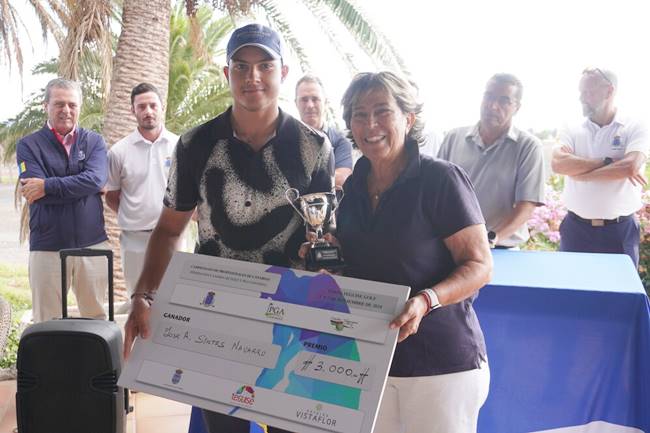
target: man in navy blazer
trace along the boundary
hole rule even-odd
[[[58,78],[49,82],[46,87],[44,105],[48,119],[46,125],[38,131],[24,137],[18,142],[16,152],[20,178],[20,193],[29,204],[30,216],[30,241],[29,278],[32,294],[34,323],[61,316],[61,269],[58,251],[65,248],[108,248],[107,238],[104,225],[101,191],[107,179],[107,149],[103,138],[97,133],[81,128],[77,125],[81,103],[81,88],[78,82]],[[68,258],[68,279],[65,290],[72,286],[82,317],[105,318],[103,301],[107,288],[106,262],[101,257]]]

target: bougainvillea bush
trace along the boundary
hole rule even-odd
[[[643,196],[644,207],[638,212],[641,228],[640,258],[639,265],[639,273],[647,293],[650,295],[650,190],[646,190]]]

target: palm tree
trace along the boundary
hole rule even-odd
[[[206,121],[225,110],[231,102],[229,88],[220,66],[214,63],[214,59],[223,58],[224,54],[220,45],[225,37],[233,30],[233,24],[228,17],[213,19],[213,10],[204,6],[195,11],[191,18],[187,15],[184,2],[180,1],[171,16],[170,27],[170,54],[169,81],[167,101],[166,127],[173,132],[181,133],[190,128]]]
[[[130,91],[138,82],[150,82],[162,91],[162,99],[165,100],[167,91],[169,67],[169,23],[171,11],[170,0],[150,0],[146,1],[124,0],[122,12],[122,26],[113,63],[113,71],[104,122],[103,134],[109,146],[132,131],[135,125],[130,109]]]

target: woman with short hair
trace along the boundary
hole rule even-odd
[[[464,171],[454,164],[419,154],[418,145],[423,140],[421,115],[422,105],[418,101],[415,86],[392,72],[359,73],[351,83],[342,100],[345,121],[355,144],[363,154],[344,186],[345,194],[338,211],[336,238],[329,236],[331,241],[339,244],[346,263],[346,276],[411,286],[411,295],[402,312],[390,324],[399,330],[398,342],[375,428],[375,433],[475,433],[479,410],[488,395],[489,373],[484,338],[472,304],[479,289],[490,280],[492,261],[483,217],[471,184]]]

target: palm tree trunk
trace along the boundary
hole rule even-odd
[[[113,70],[104,124],[103,134],[109,147],[132,131],[137,126],[131,112],[130,93],[133,87],[143,81],[155,85],[161,93],[162,100],[166,101],[169,67],[169,27],[171,4],[170,0],[123,0],[122,28],[113,64]],[[106,228],[111,246],[117,258],[120,258],[119,241],[119,230],[115,213],[105,205],[104,210]],[[121,260],[115,260],[115,286],[119,293],[124,287]]]
[[[103,133],[109,146],[128,134],[137,126],[130,111],[130,93],[133,87],[139,83],[145,81],[155,85],[161,92],[162,100],[166,101],[169,61],[169,25],[171,5],[169,0],[151,0],[145,1],[125,0],[123,4],[123,23],[113,64],[113,71]]]

